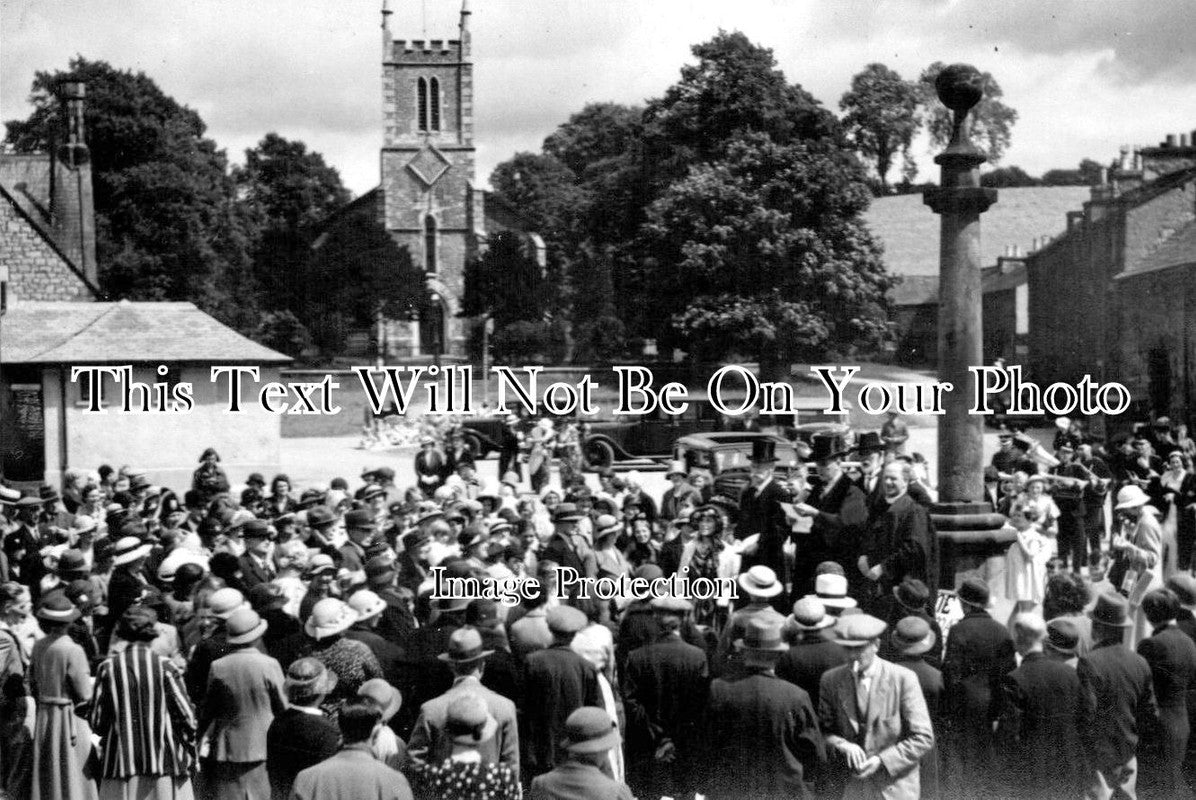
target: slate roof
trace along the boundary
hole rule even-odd
[[[289,357],[249,340],[203,312],[190,302],[139,302],[121,301],[113,303],[91,302],[20,302],[13,304],[3,318],[3,342],[0,348],[0,361],[9,364],[72,364],[196,362],[207,363],[281,364],[292,361]]]
[[[1151,273],[1179,266],[1196,263],[1196,221],[1191,221],[1174,233],[1143,258],[1132,264],[1115,277],[1119,279],[1123,279]]]
[[[981,218],[981,265],[992,266],[1008,245],[1018,245],[1023,253],[1030,251],[1035,237],[1056,236],[1066,229],[1066,212],[1080,209],[1090,198],[1089,187],[1028,187],[999,189],[998,200]],[[884,245],[883,259],[887,270],[893,275],[938,275],[940,220],[924,203],[921,194],[876,198],[864,215],[865,222]]]

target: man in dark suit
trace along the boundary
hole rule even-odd
[[[272,541],[275,537],[266,521],[257,519],[247,521],[243,527],[243,537],[247,550],[238,560],[244,586],[247,591],[259,584],[271,581],[274,577],[275,571],[270,556]]]
[[[908,616],[896,622],[886,650],[892,655],[886,660],[910,670],[916,675],[934,730],[942,731],[942,700],[944,685],[941,671],[926,661],[926,655],[938,648],[938,634],[925,619],[919,616]],[[934,800],[939,797],[940,769],[939,748],[936,744],[920,761],[920,786],[922,800]]]
[[[1000,717],[998,733],[1006,783],[1016,796],[1042,799],[1080,796],[1085,788],[1084,755],[1079,738],[1079,722],[1083,697],[1076,671],[1063,662],[1048,658],[1043,650],[1047,632],[1045,621],[1035,614],[1021,613],[1011,622],[1017,651],[1022,657],[1022,664],[1003,678],[1000,697]]]
[[[706,765],[709,771],[703,782],[709,798],[809,798],[825,762],[825,750],[816,715],[806,691],[775,676],[775,660],[788,649],[781,638],[780,626],[768,618],[755,617],[749,621],[743,636],[734,643],[741,653],[744,669],[733,677],[716,679],[711,684],[706,737],[710,750]]]
[[[709,675],[705,651],[682,640],[682,625],[692,606],[684,599],[667,596],[651,600],[661,631],[658,639],[630,653],[624,673],[623,695],[627,721],[627,782],[638,796],[651,797],[668,796],[685,797],[700,789],[694,777],[700,764],[701,721],[707,698]]]
[[[898,462],[886,466],[882,472],[883,502],[873,511],[865,532],[862,553],[858,560],[859,572],[874,584],[873,595],[884,595],[907,577],[920,579],[930,588],[932,598],[937,592],[939,565],[938,541],[925,508],[911,498],[908,492],[910,473],[908,466]]]
[[[1016,667],[1014,645],[1006,627],[989,616],[990,593],[987,584],[981,578],[969,578],[959,587],[958,596],[965,614],[949,631],[943,669],[945,692],[945,717],[950,733],[948,755],[948,781],[957,792],[985,785],[993,779],[994,758],[992,732],[999,713],[1000,680]]]
[[[1162,797],[1191,796],[1182,776],[1182,768],[1189,740],[1188,694],[1196,680],[1196,643],[1178,628],[1175,620],[1180,607],[1176,595],[1167,588],[1150,592],[1143,598],[1142,609],[1153,630],[1153,635],[1139,643],[1137,651],[1147,662],[1151,670],[1160,723],[1154,736],[1148,737],[1148,746],[1143,753],[1143,782],[1154,790],[1147,793]]]
[[[1077,672],[1084,695],[1080,725],[1080,738],[1092,770],[1088,778],[1088,796],[1103,798],[1114,797],[1135,797],[1138,769],[1137,755],[1141,725],[1157,725],[1157,710],[1150,667],[1144,659],[1124,645],[1125,630],[1134,624],[1129,618],[1128,600],[1118,594],[1101,594],[1089,614],[1093,623],[1093,650],[1078,663]]]
[[[524,709],[527,735],[525,766],[527,775],[534,776],[549,772],[555,766],[559,753],[559,736],[570,714],[582,706],[603,706],[596,668],[591,663],[570,648],[573,637],[588,624],[585,614],[576,608],[560,605],[548,610],[547,622],[554,639],[552,647],[533,652],[527,657],[525,683],[527,703]]]
[[[815,571],[817,564],[827,561],[849,564],[858,560],[861,536],[868,519],[868,513],[865,494],[843,471],[841,464],[843,453],[827,451],[833,442],[824,436],[814,439],[814,454],[823,483],[816,497],[795,507],[798,514],[812,517],[810,533],[796,537],[797,547],[792,597],[799,598],[814,591]]]
[[[773,570],[782,585],[788,584],[789,572],[784,552],[784,546],[791,536],[791,526],[780,503],[790,500],[788,492],[775,478],[773,470],[776,462],[775,441],[771,439],[759,439],[752,442],[750,484],[742,492],[739,502],[739,517],[736,532],[740,540],[758,534],[755,555],[744,559],[744,569],[757,565],[765,566]],[[773,607],[782,614],[787,611],[789,602],[783,590],[771,600]]]
[[[825,672],[821,682],[819,715],[828,747],[838,755],[835,761],[847,774],[846,798],[884,798],[888,800],[918,800],[921,796],[919,763],[935,745],[935,735],[918,679],[912,671],[878,658],[879,642],[886,629],[884,621],[867,614],[854,614],[838,619],[835,630],[836,639],[852,654],[852,662]]]
[[[1196,578],[1184,573],[1177,573],[1167,580],[1166,587],[1175,593],[1179,606],[1176,618],[1177,627],[1196,642],[1196,586]]]
[[[532,779],[529,796],[531,800],[633,800],[632,793],[627,786],[604,774],[601,767],[609,760],[609,751],[619,746],[621,739],[617,725],[602,708],[588,706],[576,709],[564,720],[563,730],[565,737],[562,749],[568,756],[566,761],[545,774]]]
[[[935,645],[921,657],[926,663],[937,670],[942,668],[942,646],[943,638],[940,624],[931,612],[932,607],[929,589],[924,582],[915,578],[906,578],[887,595],[880,598],[874,607],[873,613],[884,621],[893,629],[901,619],[911,616],[924,620],[935,635]],[[887,660],[894,661],[893,638],[891,637],[882,644],[880,655]]]
[[[850,660],[850,655],[837,642],[826,638],[825,632],[835,624],[836,618],[827,613],[825,606],[814,597],[805,597],[794,603],[792,615],[785,621],[795,638],[787,652],[781,654],[776,665],[776,675],[805,690],[809,694],[813,707],[818,708],[821,677],[825,672]]]
[[[340,734],[336,726],[326,718],[320,708],[321,703],[337,682],[336,675],[328,670],[317,658],[303,658],[296,661],[288,668],[284,684],[290,707],[275,717],[267,732],[267,766],[273,798],[277,800],[288,800],[293,782],[298,773],[325,760],[337,752]]]

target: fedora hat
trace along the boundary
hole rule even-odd
[[[825,605],[816,598],[807,596],[800,599],[794,603],[791,621],[798,629],[806,631],[822,630],[835,624],[835,618],[827,613]]]
[[[143,543],[141,539],[133,536],[125,536],[116,542],[113,552],[113,566],[119,566],[133,562],[148,556],[152,549],[151,545]]]
[[[957,591],[957,597],[963,603],[982,608],[989,608],[991,601],[991,594],[988,584],[982,579],[978,577],[970,577],[964,580]]]
[[[257,519],[246,521],[243,527],[243,538],[248,539],[266,539],[268,540],[277,538],[275,533],[271,529],[269,525],[265,520]]]
[[[350,628],[358,619],[358,614],[347,604],[337,598],[324,598],[316,603],[304,627],[305,634],[317,640],[321,640],[341,633]]]
[[[1113,510],[1118,511],[1141,507],[1150,502],[1149,496],[1139,487],[1135,485],[1130,485],[1124,487],[1118,491],[1116,498],[1116,504]]]
[[[738,580],[740,587],[753,596],[764,598],[773,597],[781,593],[784,589],[773,570],[765,566],[757,565],[739,575]]]
[[[246,606],[238,609],[231,614],[226,622],[227,642],[233,645],[249,644],[259,639],[267,631],[268,623],[260,618],[257,612]]]
[[[1100,624],[1112,627],[1128,627],[1133,624],[1128,618],[1128,601],[1119,594],[1103,593],[1098,596],[1094,607],[1088,613],[1094,624]]]
[[[818,575],[815,579],[815,596],[829,609],[837,609],[854,608],[859,603],[853,598],[848,596],[848,581],[844,575],[831,572]]]
[[[772,619],[766,619],[759,616],[748,618],[742,638],[735,640],[734,645],[737,649],[755,652],[784,652],[788,650],[788,645],[782,640],[780,624]]]
[[[1171,589],[1176,595],[1181,605],[1191,606],[1196,604],[1196,578],[1183,573],[1177,573],[1167,580],[1166,584],[1166,588]]]
[[[57,561],[56,570],[59,575],[63,575],[77,573],[86,573],[90,571],[87,567],[83,553],[79,550],[75,549],[67,549],[62,552]]]
[[[936,634],[926,620],[920,617],[908,616],[898,622],[891,636],[891,642],[895,651],[902,655],[920,655],[927,652],[934,647],[937,640]]]
[[[364,509],[356,509],[345,514],[344,520],[346,529],[374,529],[376,526],[376,521],[374,515],[371,511]]]
[[[468,664],[488,657],[495,651],[483,649],[482,635],[473,627],[464,627],[453,631],[449,638],[446,651],[436,656],[440,661],[452,664]]]
[[[892,591],[895,598],[901,606],[909,610],[918,611],[925,611],[930,598],[930,590],[922,580],[907,577],[899,584],[893,587]]]
[[[288,601],[281,586],[270,582],[263,582],[252,587],[249,591],[248,599],[251,606],[260,613],[264,613],[268,610],[275,610],[285,607]]]
[[[1061,618],[1057,618],[1047,622],[1047,637],[1044,643],[1044,647],[1057,653],[1069,656],[1073,656],[1077,654],[1080,642],[1080,630],[1072,620]]]
[[[36,612],[36,617],[40,620],[52,623],[72,623],[82,615],[79,609],[62,591],[55,591],[45,595]]]
[[[294,661],[288,669],[284,683],[284,689],[292,701],[303,700],[330,693],[338,684],[338,676],[316,658],[306,657]]]
[[[585,753],[595,753],[604,752],[618,746],[621,740],[617,724],[604,709],[592,706],[582,706],[571,713],[566,719],[563,746],[568,752]]]
[[[497,730],[497,722],[489,712],[485,703],[476,693],[468,692],[455,697],[446,710],[446,729],[452,732],[451,737],[454,744],[469,746],[473,746],[491,738]]]
[[[317,506],[306,511],[306,523],[308,527],[315,528],[319,528],[331,525],[337,520],[334,514],[330,509],[323,506]]]
[[[835,636],[840,645],[846,647],[861,647],[882,636],[887,626],[885,622],[875,617],[865,613],[854,613],[839,617],[834,630]]]
[[[776,440],[772,438],[761,438],[752,440],[752,449],[750,457],[751,462],[756,464],[773,463],[777,461],[776,450]]]
[[[398,689],[384,679],[380,678],[375,678],[367,681],[359,687],[357,695],[374,703],[380,710],[383,724],[387,724],[400,710],[402,703],[402,694]]]
[[[348,604],[357,615],[359,621],[367,621],[380,615],[387,609],[387,604],[375,593],[367,589],[362,589],[355,592],[349,599]]]
[[[586,516],[572,503],[560,503],[554,511],[552,520],[554,524],[564,522],[582,520]]]

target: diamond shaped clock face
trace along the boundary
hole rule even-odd
[[[406,165],[417,178],[430,187],[446,172],[451,165],[447,158],[435,148],[431,146],[426,146],[410,159]]]

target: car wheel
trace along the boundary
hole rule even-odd
[[[599,470],[610,467],[614,462],[616,456],[613,448],[608,442],[601,440],[592,440],[585,443],[583,454],[586,464],[590,469]]]
[[[463,443],[475,460],[479,460],[485,457],[486,453],[486,449],[480,437],[473,433],[465,432],[462,437]]]

